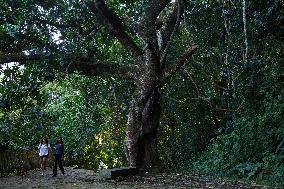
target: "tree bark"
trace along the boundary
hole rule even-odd
[[[147,167],[149,168],[160,165],[157,147],[157,132],[159,125],[161,111],[160,100],[160,95],[159,90],[158,88],[154,88],[151,95],[148,100],[146,105],[142,113],[142,134],[139,141],[138,145],[138,157],[140,157],[140,161],[139,162],[142,168],[143,167]]]
[[[142,168],[150,168],[159,165],[159,160],[157,146],[157,131],[159,124],[161,110],[160,101],[160,95],[158,87],[155,87],[151,92],[148,98],[146,103],[143,107],[139,107],[139,105],[134,102],[130,108],[128,116],[128,120],[126,132],[125,150],[127,158],[129,162],[130,166]]]

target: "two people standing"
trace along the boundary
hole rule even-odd
[[[60,171],[61,169],[62,174],[65,174],[62,161],[63,161],[64,155],[64,149],[63,142],[61,138],[56,139],[56,143],[53,147],[54,151],[54,156],[55,156],[54,160],[53,171],[53,176],[51,177],[55,177],[57,174],[57,166],[59,166]],[[49,143],[47,138],[43,138],[40,142],[38,147],[40,159],[40,163],[42,171],[42,175],[44,175],[44,172],[46,169],[49,156],[51,153],[51,147]]]

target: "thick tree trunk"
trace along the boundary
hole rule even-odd
[[[127,125],[126,134],[125,149],[126,155],[131,166],[142,168],[151,168],[159,165],[159,160],[157,148],[157,130],[159,125],[161,109],[160,104],[160,96],[158,88],[154,88],[148,98],[146,104],[142,108],[137,105],[131,107],[128,116],[128,121]]]
[[[140,112],[139,109],[138,104],[137,106],[134,100],[133,100],[128,113],[128,118],[126,130],[125,149],[125,153],[130,166],[134,167],[138,167],[137,163],[138,159],[137,160],[138,154],[138,144],[139,138],[141,131],[141,123],[139,117]]]
[[[139,163],[141,167],[148,167],[146,168],[154,167],[159,165],[159,160],[157,148],[157,132],[159,125],[161,109],[160,104],[160,96],[158,88],[154,88],[152,93],[148,100],[146,105],[143,110],[142,115],[142,134],[140,138],[138,149],[139,150],[138,157],[140,157]]]

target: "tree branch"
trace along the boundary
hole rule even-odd
[[[163,65],[166,58],[167,52],[169,46],[169,42],[173,39],[180,25],[181,20],[184,13],[184,3],[181,1],[183,0],[178,0],[174,10],[173,11],[169,16],[166,22],[165,26],[162,31],[162,37],[161,51],[162,53],[161,58],[161,62]]]
[[[98,63],[85,58],[77,59],[71,56],[64,54],[60,55],[68,60],[71,60],[71,63],[61,66],[58,64],[53,66],[53,68],[62,71],[69,74],[77,71],[80,74],[88,76],[95,76],[93,75],[102,76],[112,76],[116,78],[128,80],[132,80],[136,71],[136,67],[129,65],[120,64],[112,63]],[[53,55],[40,54],[32,55],[26,55],[23,53],[16,53],[14,54],[0,54],[0,65],[5,63],[16,62],[22,65],[32,64],[34,61],[55,58]]]
[[[10,53],[8,54],[0,54],[0,65],[3,64],[13,62],[18,62],[22,63],[21,62],[37,60],[41,59],[45,57],[48,57],[48,55],[41,54],[31,55],[26,55],[23,53]]]
[[[150,0],[150,1],[146,7],[143,15],[138,27],[139,29],[138,33],[143,39],[146,45],[150,43],[154,47],[158,50],[157,32],[156,27],[156,22],[157,18],[161,12],[161,11],[165,9],[165,7],[172,1],[170,0]]]
[[[192,54],[196,51],[198,46],[197,45],[193,45],[193,46],[189,48],[178,58],[176,62],[163,70],[162,77],[164,79],[172,75],[178,71],[179,69]]]
[[[142,20],[140,24],[142,25],[140,26],[146,26],[153,25],[156,21],[157,17],[158,17],[162,10],[164,10],[167,5],[172,1],[170,0],[158,0],[160,1],[155,0],[151,0],[148,4],[148,5],[145,9],[145,11],[143,15]]]
[[[129,65],[125,65],[112,63],[98,63],[79,61],[75,61],[71,63],[65,68],[65,72],[69,74],[75,72],[79,72],[79,74],[87,76],[101,76],[110,77],[110,76],[121,79],[128,80],[132,80],[134,76],[135,71],[135,67]]]
[[[109,31],[114,34],[114,35],[121,43],[125,48],[130,50],[131,54],[135,57],[139,57],[142,53],[142,50],[138,47],[127,33],[125,28],[122,24],[122,22],[117,15],[108,8],[105,4],[104,0],[96,0],[92,3],[90,3],[90,7],[94,14],[106,23],[103,23],[108,26]]]

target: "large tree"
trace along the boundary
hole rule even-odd
[[[173,61],[167,60],[167,55],[184,17],[186,0],[155,0],[126,2],[122,1],[109,1],[107,4],[104,0],[82,1],[71,2],[62,0],[37,2],[21,0],[22,1],[5,1],[1,6],[2,18],[0,32],[1,37],[0,58],[0,64],[15,62],[26,65],[34,63],[47,63],[48,68],[61,70],[68,74],[75,71],[88,76],[104,76],[134,81],[136,88],[130,103],[126,130],[125,151],[130,166],[150,168],[159,164],[157,148],[157,131],[161,114],[160,99],[160,88],[167,78],[175,74],[178,70],[197,49],[197,45],[191,45]],[[115,48],[123,48],[125,56],[121,58],[112,55],[119,60],[112,62],[102,52],[104,44],[113,43],[120,42]],[[123,14],[123,9],[128,10],[127,15]],[[55,37],[59,35],[60,41]]]

